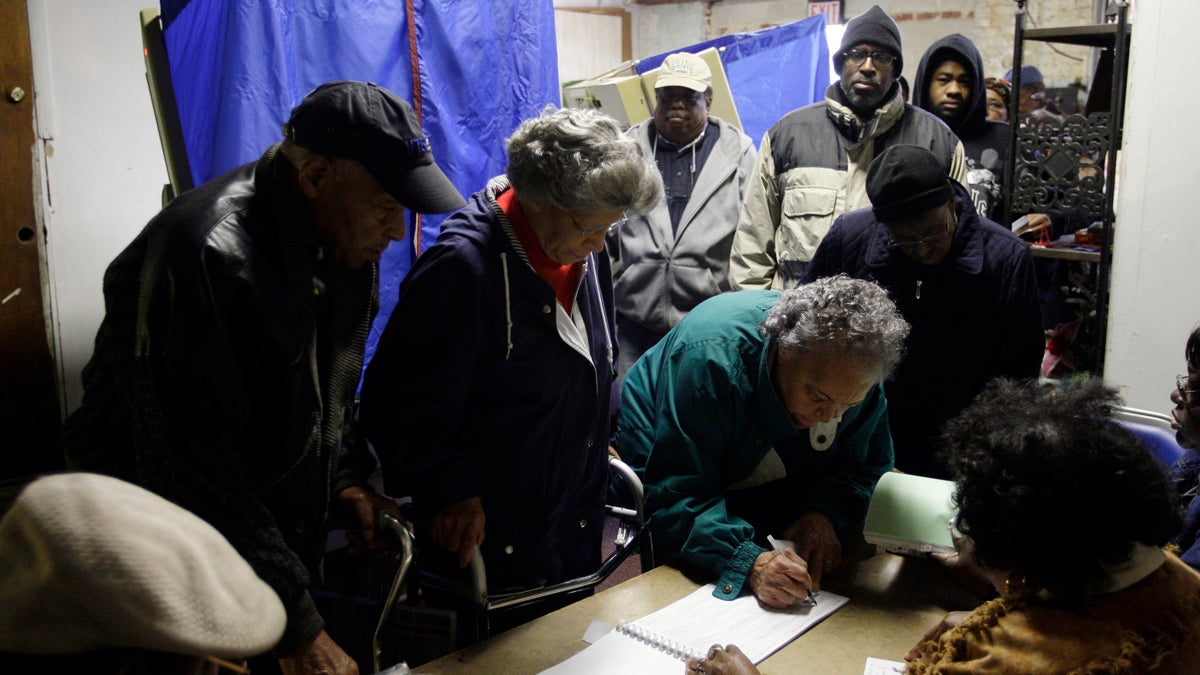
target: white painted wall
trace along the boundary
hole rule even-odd
[[[144,74],[139,9],[156,5],[156,0],[28,0],[33,58],[37,129],[41,140],[37,152],[44,168],[42,191],[51,293],[51,308],[65,407],[71,411],[81,400],[80,372],[91,354],[95,333],[103,316],[102,277],[106,266],[136,235],[161,206],[160,190],[167,177]]]
[[[1200,135],[1189,128],[1187,111],[1200,107],[1200,89],[1178,85],[1179,65],[1191,62],[1195,26],[1200,25],[1200,2],[1139,2],[1133,34],[1123,153],[1121,157],[1106,370],[1106,380],[1123,388],[1128,405],[1166,412],[1171,406],[1167,398],[1177,373],[1186,372],[1183,347],[1190,330],[1200,321],[1200,263],[1200,230],[1195,199],[1200,189]]]
[[[555,16],[559,79],[559,84],[598,77],[622,62],[622,20],[620,16],[556,10]]]
[[[166,177],[145,82],[137,11],[154,0],[29,0],[38,130],[44,140],[38,150],[45,169],[42,185],[56,342],[68,409],[80,401],[79,372],[91,353],[93,337],[103,314],[101,282],[105,267],[158,209],[160,188]],[[1180,64],[1190,62],[1190,27],[1200,24],[1200,2],[1140,3],[1134,36],[1114,265],[1107,379],[1122,386],[1131,405],[1165,411],[1173,375],[1183,369],[1182,345],[1200,312],[1192,290],[1200,286],[1200,269],[1195,262],[1200,236],[1190,199],[1200,182],[1200,135],[1189,133],[1177,113],[1200,104],[1200,90],[1170,81]],[[705,24],[688,19],[685,26],[655,28],[682,41],[662,46],[663,50],[697,42]],[[658,15],[668,25],[690,6],[681,4]],[[861,11],[860,2],[849,0],[847,11]],[[613,6],[602,0],[582,5]],[[634,6],[638,15],[651,8]],[[635,45],[640,20],[635,16]]]

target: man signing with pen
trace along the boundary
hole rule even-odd
[[[783,608],[805,599],[841,561],[840,531],[861,522],[878,477],[892,468],[893,455],[881,382],[899,362],[908,327],[884,291],[872,283],[841,276],[785,291],[750,291],[722,294],[701,304],[631,368],[624,382],[616,448],[639,474],[646,488],[646,509],[655,550],[667,562],[717,578],[714,595],[727,600],[752,591],[764,605]],[[767,535],[795,542],[795,550],[770,551]]]

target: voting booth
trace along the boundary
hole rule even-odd
[[[659,70],[655,68],[638,75],[635,71],[636,62],[628,62],[599,77],[578,82],[563,88],[563,105],[567,107],[596,109],[614,117],[623,127],[627,128],[652,117],[655,98],[654,90]],[[712,75],[713,100],[709,112],[741,130],[742,128],[736,105],[718,49],[711,47],[696,53],[710,68]]]

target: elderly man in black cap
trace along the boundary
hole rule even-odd
[[[864,186],[868,164],[888,147],[900,144],[918,145],[932,151],[944,173],[959,182],[966,182],[963,147],[956,136],[933,115],[905,103],[897,81],[903,66],[899,28],[878,5],[847,23],[840,49],[832,58],[841,80],[830,85],[825,100],[786,114],[763,136],[755,171],[745,198],[731,251],[730,280],[734,289],[786,289],[796,284],[835,218],[845,211],[870,206]]]
[[[139,484],[193,512],[217,528],[279,596],[287,613],[287,627],[275,650],[285,673],[356,673],[355,662],[327,635],[308,588],[325,546],[325,523],[332,503],[359,522],[363,536],[369,539],[376,508],[390,505],[367,486],[366,475],[374,465],[351,425],[355,391],[363,364],[365,340],[377,307],[377,263],[388,244],[405,236],[405,210],[436,214],[460,207],[465,202],[436,164],[411,106],[391,92],[370,83],[342,81],[323,84],[305,97],[284,127],[285,138],[256,160],[182,195],[156,216],[108,268],[104,282],[106,309],[91,361],[83,372],[84,402],[64,426],[64,448],[70,466],[111,475]]]
[[[1026,244],[1007,229],[977,214],[967,190],[958,182],[947,178],[937,157],[922,147],[900,145],[891,147],[872,162],[866,178],[866,189],[874,208],[849,212],[838,218],[817,251],[801,283],[840,273],[874,281],[887,289],[912,329],[906,344],[907,355],[885,387],[897,469],[926,476],[947,477],[946,469],[933,452],[942,424],[965,408],[988,380],[998,376],[1030,380],[1038,375],[1044,345],[1033,260]]]

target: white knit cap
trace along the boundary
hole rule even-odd
[[[287,616],[280,600],[220,533],[195,515],[139,487],[100,474],[72,473],[44,477],[27,486],[0,522],[0,650],[28,654],[73,654],[105,648],[138,648],[174,653],[235,659],[262,653],[273,647],[283,633]]]

